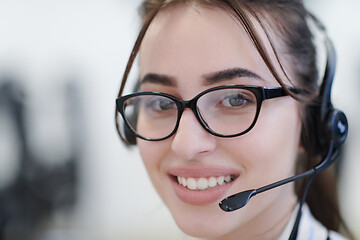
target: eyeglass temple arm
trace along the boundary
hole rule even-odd
[[[280,87],[278,88],[264,88],[263,91],[263,95],[264,99],[268,99],[280,97],[284,96],[288,96],[289,94],[284,88]],[[309,92],[307,90],[303,89],[289,87],[288,90],[293,93],[296,94],[309,94]]]

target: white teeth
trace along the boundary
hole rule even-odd
[[[185,188],[187,185],[187,183],[186,178],[182,177],[181,180],[182,178],[182,184]]]
[[[178,183],[181,184],[182,184],[182,177],[178,176],[177,177]]]
[[[214,177],[210,177],[209,180],[208,184],[210,188],[211,187],[215,187],[217,184],[217,179]]]
[[[197,183],[195,179],[193,178],[188,178],[187,181],[187,187],[192,190],[196,190],[197,188]]]
[[[225,181],[225,182],[229,183],[231,181],[231,177],[229,174],[227,177],[226,175],[224,179]]]
[[[229,175],[225,176],[213,177],[207,178],[203,178],[203,177],[196,180],[195,178],[188,178],[177,176],[178,183],[191,190],[205,190],[209,188],[212,188],[216,186],[220,186],[224,184],[229,183],[233,180],[231,176]]]
[[[221,176],[217,178],[217,181],[218,185],[222,185],[224,182],[225,177],[223,176]]]
[[[202,190],[204,190],[208,188],[208,180],[204,178],[199,178],[197,182],[197,189]]]

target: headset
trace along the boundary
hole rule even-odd
[[[322,161],[310,170],[309,169],[310,176],[306,183],[305,187],[293,228],[289,237],[289,240],[296,240],[302,212],[302,207],[305,202],[308,190],[314,178],[318,173],[323,171],[331,165],[339,156],[341,147],[347,139],[348,131],[348,122],[346,116],[343,111],[334,108],[331,99],[331,91],[336,68],[336,50],[331,40],[327,34],[324,26],[315,16],[308,12],[310,18],[315,24],[318,29],[322,32],[325,38],[324,42],[327,56],[325,70],[318,96],[314,100],[312,105],[308,105],[306,111],[307,116],[305,116],[307,122],[311,121],[313,125],[307,126],[309,131],[313,131],[313,134],[309,136],[309,141],[308,150],[314,155],[322,155]]]

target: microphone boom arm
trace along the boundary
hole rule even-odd
[[[257,189],[253,189],[237,193],[226,198],[222,200],[219,204],[220,208],[224,211],[229,212],[239,209],[245,206],[249,202],[250,198],[258,194],[272,189],[283,185],[309,176],[314,175],[324,170],[335,160],[338,155],[339,151],[335,148],[333,140],[330,143],[329,150],[326,157],[319,164],[303,173],[289,177],[285,179],[276,182],[262,187]]]

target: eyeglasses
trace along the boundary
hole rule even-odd
[[[256,86],[232,85],[210,88],[200,93],[192,99],[188,101],[184,101],[168,94],[156,92],[140,92],[120,97],[116,101],[117,110],[119,111],[124,121],[126,127],[138,137],[145,140],[152,141],[159,141],[164,140],[172,136],[178,129],[182,114],[185,108],[190,108],[201,125],[206,131],[216,136],[226,138],[239,136],[248,132],[254,127],[260,112],[262,102],[265,100],[290,95],[282,88],[268,88]],[[296,92],[295,89],[289,88],[290,91]]]

